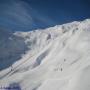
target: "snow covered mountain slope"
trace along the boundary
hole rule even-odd
[[[26,52],[24,53],[20,53],[21,57],[19,60],[13,61],[13,65],[9,65],[9,67],[0,71],[0,86],[5,87],[18,88],[15,90],[90,90],[90,20],[88,19],[81,22],[76,22],[76,21],[71,23],[60,25],[54,27],[48,28],[44,30],[39,30],[27,32],[18,32],[12,33],[12,36],[14,36],[19,44],[17,44],[17,46],[20,44],[19,48],[23,48],[20,46],[23,45],[19,40],[17,37],[22,38],[24,43],[24,45],[27,49],[23,50]],[[15,53],[18,53],[15,51],[19,51],[19,49],[16,50],[14,47]],[[5,57],[7,61],[10,60]],[[2,55],[0,54],[2,56],[5,54],[3,53]]]

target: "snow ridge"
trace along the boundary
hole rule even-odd
[[[2,64],[2,67],[0,63],[0,69],[3,71],[0,71],[0,86],[14,87],[16,85],[18,88],[18,90],[90,90],[90,42],[90,20],[86,18],[86,20],[79,22],[76,21],[74,22],[61,25],[56,25],[58,26],[48,28],[44,30],[38,30],[26,32],[8,32],[1,30],[0,31],[0,51],[4,51],[0,53],[0,60]],[[20,58],[15,58],[15,57],[19,57]],[[4,47],[8,46],[7,47],[7,48]],[[14,54],[15,56],[12,55]]]

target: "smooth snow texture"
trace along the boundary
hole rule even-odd
[[[19,54],[20,57],[21,55],[21,58],[17,60],[18,59],[13,59],[14,57],[10,60],[13,62],[12,65],[8,65],[8,66],[8,68],[4,69],[0,72],[0,86],[15,86],[15,85],[19,87],[18,90],[90,90],[90,20],[88,19],[81,22],[76,22],[76,21],[71,23],[60,25],[54,27],[48,28],[44,30],[38,30],[27,32],[20,32],[10,33],[12,34],[12,38],[9,34],[8,37],[8,38],[13,40],[13,36],[15,38],[14,41],[15,44],[15,41],[20,42],[16,44],[16,47],[20,46],[22,48],[23,46],[24,44],[25,52]],[[3,49],[3,54],[1,51],[0,53],[0,57],[4,59],[4,61],[8,64],[9,60],[7,53],[6,52],[4,56],[4,53],[6,49]],[[18,48],[17,49],[13,47],[11,50],[15,54],[19,51],[23,51],[23,49],[21,50]],[[0,46],[0,50],[2,49]],[[22,38],[22,43],[21,41]],[[23,41],[23,45],[22,44]]]

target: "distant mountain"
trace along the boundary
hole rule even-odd
[[[21,54],[24,54],[25,50],[26,52],[27,47],[24,41],[25,41],[24,38],[20,37],[16,35],[13,34],[15,33],[7,30],[1,29],[0,30],[0,70],[1,70],[8,67],[9,66],[19,59],[21,58]]]
[[[87,20],[81,21],[80,22],[74,21],[74,22],[61,25],[58,25],[54,27],[47,28],[43,30],[38,30],[26,32],[22,32],[18,31],[19,32],[13,32],[5,30],[0,29],[0,70],[1,68],[0,75],[0,86],[12,88],[19,88],[15,90],[90,90],[90,42],[90,19],[85,19]]]

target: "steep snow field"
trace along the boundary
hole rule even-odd
[[[48,28],[44,30],[38,30],[27,32],[11,32],[0,30],[0,70],[1,68],[0,75],[0,86],[3,87],[18,87],[18,88],[14,90],[90,90],[90,20],[88,19],[80,22],[74,21],[76,22],[74,22],[61,25],[58,25],[54,27]]]

